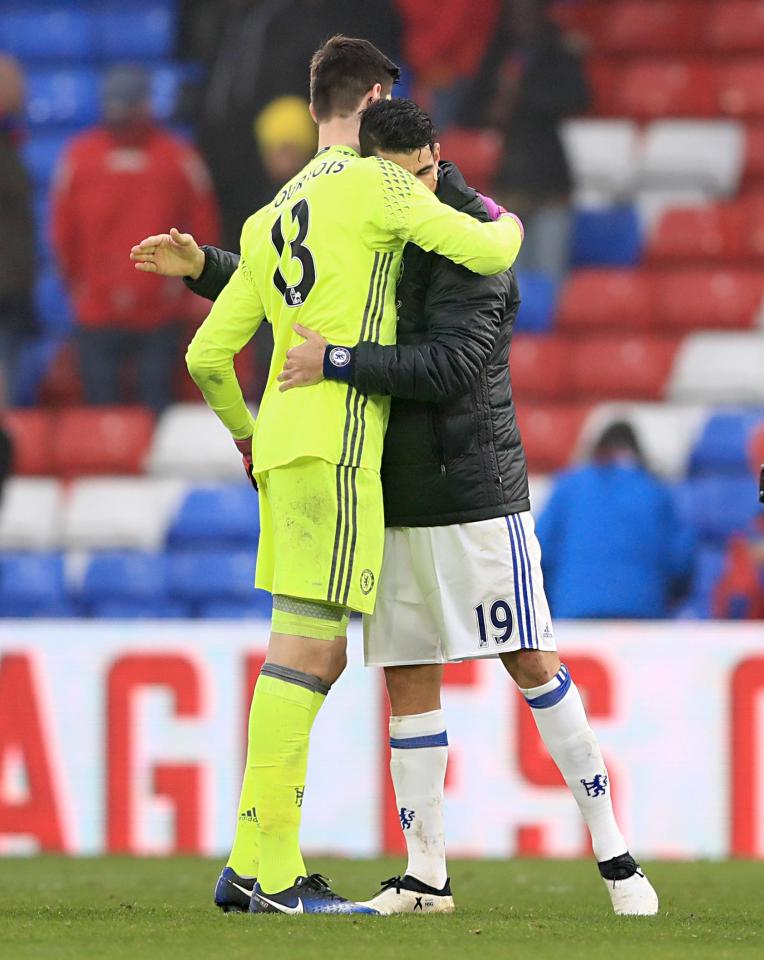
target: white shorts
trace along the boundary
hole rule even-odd
[[[426,664],[487,657],[522,649],[557,650],[540,564],[541,553],[530,512],[524,513],[465,524],[416,528],[387,528],[375,613],[364,617],[364,641],[365,663],[370,666]]]

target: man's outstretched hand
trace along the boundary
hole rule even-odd
[[[291,349],[287,352],[284,368],[277,378],[281,385],[278,389],[282,392],[297,387],[312,385],[318,383],[324,379],[323,368],[325,348],[328,342],[321,334],[299,324],[295,323],[293,328],[301,337],[305,338],[305,343]]]
[[[205,264],[205,255],[191,234],[181,233],[174,227],[168,233],[149,236],[131,249],[130,258],[134,263],[137,270],[169,277],[189,277],[199,279]]]

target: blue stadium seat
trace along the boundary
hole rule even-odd
[[[722,544],[733,532],[745,532],[751,530],[759,510],[756,493],[756,485],[753,475],[745,476],[706,476],[694,478],[682,485],[678,491],[678,501],[683,512],[695,528],[700,539],[711,544]]]
[[[177,600],[163,598],[159,599],[135,600],[107,600],[93,603],[90,607],[90,613],[93,618],[112,619],[187,619],[190,615],[189,608],[187,604]]]
[[[167,544],[172,547],[231,547],[256,548],[259,535],[258,501],[250,485],[246,484],[191,489],[184,499],[167,535]]]
[[[642,245],[641,233],[636,209],[629,205],[620,205],[598,210],[580,209],[575,211],[572,245],[572,265],[577,267],[592,266],[635,266],[640,260]]]
[[[27,118],[33,126],[67,125],[81,127],[95,123],[100,115],[100,99],[99,76],[95,69],[86,66],[62,68],[38,68],[28,71],[26,79],[27,87]]]
[[[69,608],[65,581],[63,557],[60,553],[24,552],[0,553],[0,616],[55,616]]]
[[[39,185],[47,185],[52,176],[62,151],[77,130],[72,128],[62,129],[56,129],[37,132],[24,144],[22,155],[31,176],[35,183]]]
[[[52,266],[40,271],[37,277],[35,285],[35,306],[37,319],[43,333],[52,336],[66,336],[71,332],[73,325],[73,316],[67,291],[56,270]]]
[[[722,574],[725,560],[725,552],[720,547],[707,547],[699,549],[695,556],[691,587],[686,606],[688,608],[686,612],[699,619],[709,619],[712,615],[711,602],[714,590]]]
[[[520,332],[533,333],[542,333],[549,332],[553,327],[557,296],[557,288],[554,280],[545,274],[526,272],[518,272],[517,277],[520,293],[521,302],[516,329]]]
[[[252,599],[248,601],[214,601],[204,604],[199,608],[198,616],[205,619],[269,619],[272,611],[272,598],[270,593],[260,590],[254,590]]]
[[[22,3],[6,4],[9,8],[0,12],[0,48],[24,60],[64,60],[77,61],[88,58],[93,54],[95,41],[93,16],[89,10],[76,8],[71,2],[66,10],[61,3],[36,4]]]
[[[691,474],[698,476],[712,473],[742,475],[751,470],[749,445],[754,431],[764,425],[764,410],[731,410],[718,413],[710,417],[691,454],[689,467]]]
[[[97,6],[96,27],[98,39],[98,53],[104,60],[136,60],[168,58],[172,56],[175,40],[176,25],[175,20],[175,4],[166,0],[149,0],[142,4],[108,1]]]
[[[12,400],[11,406],[27,407],[35,405],[38,400],[39,387],[62,347],[64,340],[59,336],[44,336],[29,339],[22,348],[21,355],[18,362],[19,368],[14,396]]]
[[[247,600],[251,598],[253,590],[256,556],[255,550],[224,551],[220,550],[168,552],[167,560],[169,594],[173,597],[200,604],[216,600]]]
[[[152,112],[157,119],[167,121],[172,120],[176,112],[176,108],[181,91],[187,83],[193,83],[202,80],[205,72],[199,65],[186,63],[171,63],[164,66],[154,69],[151,76],[151,88]]]
[[[167,576],[165,555],[138,551],[105,551],[92,554],[87,566],[80,593],[81,598],[88,603],[123,602],[136,602],[140,605],[167,598]]]

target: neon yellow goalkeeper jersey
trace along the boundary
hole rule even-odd
[[[322,151],[276,195],[275,199],[248,219],[242,231],[240,264],[190,344],[187,355],[188,368],[206,400],[237,440],[253,435],[254,472],[258,474],[302,457],[379,470],[390,398],[366,397],[342,382],[329,381],[280,393],[277,379],[289,349],[304,341],[292,328],[296,322],[320,332],[331,343],[352,344],[362,340],[393,344],[396,333],[396,288],[403,247],[409,239],[426,250],[434,250],[484,276],[505,271],[515,259],[521,245],[521,228],[511,216],[492,223],[482,223],[449,207],[398,165],[378,158],[361,158],[350,148],[336,145]],[[266,319],[272,324],[275,344],[268,380],[256,422],[246,407],[233,368],[233,358]]]

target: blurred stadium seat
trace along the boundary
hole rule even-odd
[[[54,422],[52,417],[47,411],[33,409],[31,410],[13,410],[5,412],[3,420],[13,440],[13,464],[14,472],[21,475],[45,475],[52,472],[50,467],[51,455],[50,448],[54,430]]]
[[[165,557],[163,553],[136,551],[105,551],[93,553],[89,558],[79,592],[80,599],[89,604],[109,602],[147,602],[165,598],[167,594],[167,578]]]
[[[171,552],[167,554],[168,588],[171,596],[192,603],[202,604],[214,601],[252,602],[256,558],[256,552],[252,550],[205,550]]]
[[[235,619],[270,618],[272,610],[272,596],[265,591],[256,589],[251,591],[252,595],[251,600],[232,601],[234,600],[213,601],[202,604],[198,610],[198,615],[205,619]]]
[[[554,336],[532,336],[516,335],[513,340],[510,356],[510,367],[513,391],[515,395],[523,400],[560,401],[567,399],[570,395],[571,368],[569,353],[569,341],[563,338]]]
[[[669,209],[663,214],[650,238],[647,251],[647,259],[657,264],[677,262],[710,261],[714,262],[736,260],[744,256],[746,220],[744,206],[738,202],[697,207]]]
[[[639,152],[639,129],[637,123],[627,120],[575,119],[566,121],[561,126],[561,133],[571,171],[578,193],[586,197],[587,192],[617,199],[629,196],[634,188]]]
[[[159,420],[152,444],[148,465],[149,470],[152,474],[164,476],[177,476],[210,480],[229,479],[239,480],[242,475],[241,459],[226,430],[212,411],[203,403],[174,405],[164,412]]]
[[[713,51],[720,54],[759,53],[764,49],[764,8],[759,0],[717,0],[711,7],[708,16],[705,39]]]
[[[716,111],[716,76],[711,65],[702,60],[680,61],[672,59],[662,60],[649,59],[628,62],[622,69],[620,83],[616,84],[612,97],[612,110],[616,115],[645,120],[663,117],[711,117]]]
[[[7,617],[54,616],[66,616],[70,611],[65,582],[63,555],[59,553],[37,552],[0,552],[0,616]]]
[[[737,121],[687,121],[665,120],[652,123],[646,132],[639,173],[641,183],[646,186],[665,186],[698,187],[710,193],[727,196],[736,192],[739,186],[744,162],[745,144],[745,129]]]
[[[573,267],[602,266],[635,266],[640,260],[642,243],[640,225],[636,210],[630,203],[601,209],[580,209],[576,212],[574,222],[571,259]]]
[[[151,0],[138,6],[128,3],[107,1],[98,5],[96,13],[95,27],[97,34],[97,51],[99,56],[106,60],[135,60],[168,58],[172,55],[175,43],[174,3],[169,0]]]
[[[185,496],[168,530],[167,543],[169,547],[205,547],[256,548],[259,535],[258,499],[250,484],[241,484],[191,489]]]
[[[0,503],[0,548],[4,550],[51,550],[61,547],[61,530],[63,507],[63,490],[56,480],[48,478],[11,477],[5,485]]]
[[[557,298],[557,285],[553,279],[544,274],[518,271],[517,278],[521,293],[521,305],[518,315],[516,329],[522,332],[533,333],[544,333],[552,329]]]
[[[75,3],[48,5],[26,3],[22,1],[17,3],[4,5],[5,9],[0,10],[0,48],[24,60],[68,60],[74,62],[89,58],[95,51],[94,20],[87,9],[78,9]]]
[[[672,366],[677,347],[677,340],[651,335],[589,337],[571,342],[568,354],[575,398],[579,400],[612,398],[654,400],[662,397]]]
[[[64,543],[71,549],[122,549],[157,550],[163,545],[170,518],[176,513],[178,504],[183,495],[185,486],[182,481],[177,480],[130,477],[118,478],[114,477],[76,480],[71,487],[64,518]]]
[[[653,327],[655,316],[653,297],[654,293],[650,275],[644,271],[625,269],[588,269],[575,271],[565,284],[559,305],[557,322],[560,330],[568,331],[591,330],[637,330]]]
[[[451,128],[443,132],[441,139],[441,154],[444,160],[450,160],[457,164],[468,183],[478,188],[488,190],[501,161],[502,137],[493,130]]]
[[[605,6],[602,22],[597,34],[598,46],[600,50],[609,54],[653,54],[687,52],[695,52],[702,41],[705,13],[704,4],[686,0],[618,0]]]
[[[713,414],[707,421],[703,430],[693,449],[690,461],[690,473],[695,476],[707,474],[729,474],[741,477],[751,476],[752,457],[751,452],[752,442],[757,432],[764,427],[764,407],[757,411],[749,409],[731,410]]]
[[[136,474],[141,472],[153,436],[154,418],[152,412],[139,407],[82,407],[66,410],[56,418],[56,429],[49,440],[51,473],[69,477],[96,474]]]
[[[98,618],[122,620],[131,619],[186,619],[192,615],[192,610],[188,605],[178,600],[164,597],[155,599],[139,600],[112,600],[96,601],[88,608],[91,615]]]
[[[578,438],[589,411],[589,407],[577,404],[560,405],[527,403],[520,399],[518,407],[518,421],[530,470],[537,472],[547,472],[561,469],[567,466],[577,444]]]
[[[682,494],[693,525],[702,539],[710,543],[723,544],[730,535],[738,531],[749,531],[758,512],[758,505],[753,494],[754,483],[751,477],[703,476],[686,481]]]
[[[100,101],[99,76],[94,68],[81,66],[67,69],[61,67],[51,68],[36,68],[27,72],[27,116],[31,124],[38,126],[51,126],[58,125],[83,126],[95,123],[100,115]]]
[[[65,129],[57,127],[55,129],[36,132],[34,136],[24,143],[22,149],[22,155],[31,176],[37,186],[46,186],[50,181],[59,158],[72,136],[78,130],[69,128]]]
[[[669,330],[714,329],[714,330],[751,328],[758,323],[764,296],[764,274],[758,269],[712,269],[697,268],[672,272],[656,279],[656,307],[659,323]]]
[[[695,333],[685,339],[679,350],[668,389],[669,395],[675,401],[725,404],[764,405],[764,337],[759,333],[740,333]]]
[[[764,118],[764,63],[760,57],[746,62],[735,61],[718,67],[718,106],[726,114],[737,117]]]

